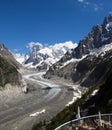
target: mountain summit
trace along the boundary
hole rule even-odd
[[[112,14],[109,14],[109,16],[105,17],[103,24],[94,26],[91,31],[91,32],[80,41],[77,48],[73,49],[72,53],[70,54],[72,55],[71,58],[73,57],[74,58],[80,58],[85,55],[90,53],[93,49],[101,47],[103,45],[108,44],[112,42]]]
[[[69,42],[54,44],[56,45],[45,46],[40,43],[37,43],[31,42],[28,47],[29,47],[30,51],[29,52],[29,57],[24,63],[24,64],[26,67],[31,69],[31,68],[35,69],[34,68],[40,71],[41,70],[45,70],[49,68],[49,66],[53,65],[56,62],[69,50],[76,47],[77,45],[70,41],[67,41]]]

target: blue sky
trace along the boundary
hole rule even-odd
[[[94,25],[102,23],[105,16],[109,14],[112,10],[112,1],[110,0],[58,0],[0,0],[0,43],[4,43],[12,52],[16,49],[21,52],[21,53],[26,51],[26,47],[28,43],[33,41],[35,42],[39,42],[43,44],[51,44],[68,41],[79,42],[84,36],[88,34],[92,27]]]

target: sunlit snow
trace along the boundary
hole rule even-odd
[[[34,117],[46,112],[46,110],[44,109],[38,112],[36,112],[34,113],[29,115],[30,117]]]

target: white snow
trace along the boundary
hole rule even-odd
[[[93,96],[97,94],[96,93],[98,92],[98,90],[97,88],[96,91],[95,89],[91,95]]]
[[[81,92],[78,88],[78,85],[74,85],[76,86],[73,86],[73,91],[74,89],[73,95],[74,95],[72,100],[69,102],[68,101],[68,105],[67,103],[66,106],[70,106],[72,104],[79,98],[81,98],[82,93]]]
[[[46,47],[44,48],[40,50],[39,50],[38,54],[39,53],[46,55],[46,54],[51,57],[53,57],[52,53],[52,49],[48,48],[50,47]]]
[[[73,59],[69,60],[68,61],[63,63],[63,65],[59,68],[62,68],[69,64],[70,63],[77,61],[79,59],[75,59],[71,58]]]
[[[83,47],[87,47],[84,45],[83,43]]]
[[[107,52],[112,49],[112,43],[105,45],[101,47],[98,49],[96,49],[92,50],[90,54],[95,55],[97,57],[100,55],[103,57],[106,53]]]
[[[21,53],[16,53],[14,54],[13,52],[13,55],[17,61],[21,64],[23,64],[25,60],[29,58],[28,55],[20,54]]]
[[[59,50],[61,48],[66,47],[70,49],[76,48],[78,44],[74,43],[71,41],[66,41],[68,42],[61,43],[57,43],[52,46],[51,47],[56,50]]]
[[[46,112],[46,110],[44,109],[38,112],[35,112],[35,113],[28,115],[31,117],[35,117]]]
[[[44,54],[46,54],[50,57],[55,58],[53,59],[58,58],[60,58],[60,55],[62,57],[68,50],[76,47],[78,45],[76,44],[75,44],[71,41],[67,41],[69,42],[61,43],[57,43],[53,45],[46,47],[45,47],[40,50],[39,49],[39,53],[46,55]],[[58,57],[55,57],[56,56]]]
[[[107,41],[109,38],[110,37],[102,37],[102,42]]]
[[[72,42],[73,41],[66,41],[68,42],[61,43],[57,43],[53,45],[47,46],[42,46],[42,44],[37,42],[38,43],[33,42],[29,43],[28,46],[30,49],[31,53],[31,57],[33,57],[33,59],[40,59],[40,62],[38,64],[34,65],[32,64],[34,63],[29,64],[28,62],[28,65],[24,65],[28,68],[35,68],[43,65],[44,62],[47,66],[49,69],[49,65],[50,66],[58,61],[67,51],[76,47],[77,47],[77,44]]]
[[[59,43],[53,44],[55,45],[45,46],[38,42],[32,42],[28,43],[27,49],[28,47],[30,51],[30,55],[29,56],[27,55],[16,53],[18,54],[14,54],[15,59],[21,64],[25,67],[33,69],[33,68],[36,69],[36,68],[44,65],[45,64],[47,65],[47,69],[49,69],[49,66],[51,66],[59,60],[60,60],[63,55],[68,51],[71,49],[76,48],[77,46],[77,44],[72,42],[73,41],[66,41],[68,42]],[[33,66],[33,61],[29,63],[25,64],[24,65],[25,61],[30,57],[32,57],[34,59],[40,60],[38,64],[34,65]],[[70,62],[68,60],[68,63],[65,63],[64,66]]]
[[[112,22],[110,22],[106,25],[105,29],[108,31],[109,31],[109,28],[112,27]]]
[[[50,65],[51,66],[53,66],[51,65],[55,63],[69,50],[77,47],[77,44],[72,42],[73,41],[66,41],[68,42],[59,43],[53,44],[55,45],[46,46],[38,42],[32,42],[28,43],[27,48],[29,48],[30,53],[29,54],[29,55],[22,54],[16,53],[13,54],[16,60],[25,67],[30,68],[28,69],[32,68],[31,69],[39,67],[44,65],[45,64],[46,64],[48,69]],[[33,61],[29,62],[31,63],[24,64],[25,62],[30,56],[33,60],[36,59],[38,60],[39,58],[39,63],[35,65],[33,65]]]
[[[83,57],[79,59],[73,58],[72,59],[65,62],[63,64],[60,68],[62,68],[69,64],[69,63],[76,62],[80,61],[86,57],[88,55],[83,55],[85,56],[81,56]]]
[[[42,44],[38,42],[33,42],[33,41],[29,43],[28,42],[27,48],[29,48],[31,50],[33,46],[39,46],[39,49],[42,49],[43,47],[43,45]]]

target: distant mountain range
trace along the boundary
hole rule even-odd
[[[14,55],[18,62],[23,64],[26,68],[31,69],[35,69],[39,71],[44,70],[50,69],[49,68],[49,66],[51,66],[59,60],[60,60],[60,59],[67,51],[76,47],[77,47],[77,44],[70,41],[67,41],[69,42],[54,44],[56,45],[45,46],[40,43],[33,43],[35,42],[30,43],[29,48],[29,50],[28,55],[26,55],[14,54]]]

